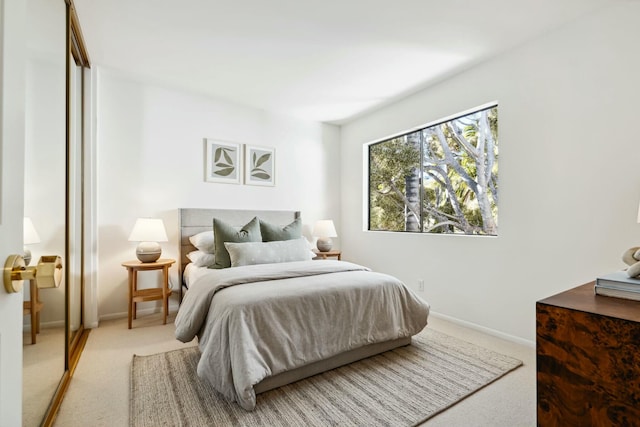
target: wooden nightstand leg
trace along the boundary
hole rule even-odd
[[[31,311],[31,342],[32,344],[36,344],[36,318],[35,320],[36,315],[34,311],[35,307],[35,303],[34,305],[32,300]]]
[[[166,324],[167,320],[168,312],[168,298],[167,294],[168,290],[168,267],[170,266],[164,266],[163,269],[163,324]]]
[[[39,334],[40,332],[40,310],[36,310],[36,333]],[[39,287],[38,289],[37,284],[36,282],[35,291],[35,297],[36,305],[38,306],[40,305],[39,294]]]
[[[36,315],[34,311],[35,307],[35,305],[32,300],[31,309],[31,344],[36,344],[36,318],[35,320]]]
[[[133,276],[133,286],[132,295],[135,296],[137,295],[137,284],[138,270],[134,269]],[[134,320],[137,319],[137,303],[135,300],[131,300],[133,301],[132,308],[132,316]]]
[[[31,333],[31,343],[36,345],[36,333],[38,332],[36,311],[37,303],[37,286],[35,280],[30,280],[30,299],[31,297],[30,306]]]
[[[129,298],[128,303],[128,329],[132,329],[132,320],[133,298],[133,288],[134,274],[133,269],[128,269],[128,286],[129,290],[128,294]]]

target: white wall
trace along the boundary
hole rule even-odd
[[[99,315],[103,318],[122,316],[127,310],[127,274],[121,263],[135,258],[136,243],[126,241],[137,217],[158,217],[164,220],[170,242],[163,244],[163,257],[178,258],[177,209],[186,207],[239,209],[300,210],[306,227],[310,227],[314,220],[327,217],[335,219],[339,227],[340,166],[339,161],[339,131],[337,127],[313,122],[306,122],[224,102],[198,95],[146,84],[116,71],[99,68],[97,85],[98,251],[99,255],[98,268]],[[214,138],[242,143],[276,147],[276,187],[269,187],[208,183],[204,181],[203,138]],[[155,273],[144,273],[139,276],[142,286],[157,286]],[[171,281],[177,285],[177,267],[171,269]],[[142,309],[158,306],[154,301],[138,307]]]
[[[417,291],[417,279],[425,279],[425,296],[436,312],[531,341],[535,338],[535,301],[594,279],[596,275],[624,267],[619,257],[626,248],[640,244],[640,225],[635,223],[640,195],[640,140],[637,132],[640,64],[638,54],[640,2],[613,5],[457,75],[419,93],[344,126],[341,131],[342,183],[342,248],[353,260],[396,275]],[[363,232],[363,144],[371,141],[494,100],[499,100],[500,169],[499,234],[498,238]]]

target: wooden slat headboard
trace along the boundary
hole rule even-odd
[[[181,208],[179,211],[180,248],[179,259],[179,272],[181,285],[181,299],[182,297],[182,286],[184,286],[183,272],[187,264],[190,262],[186,255],[190,252],[196,250],[189,240],[189,237],[204,231],[212,230],[214,217],[226,222],[234,226],[243,226],[256,216],[270,223],[282,225],[287,225],[300,216],[300,211],[284,211],[250,210],[210,209],[192,208]]]

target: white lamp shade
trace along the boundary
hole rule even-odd
[[[319,237],[337,237],[336,229],[332,220],[320,220],[315,223],[312,235]]]
[[[638,213],[637,222],[640,223],[640,207],[639,205]]]
[[[25,245],[32,244],[40,243],[40,238],[33,224],[32,220],[28,217],[24,217],[23,226],[23,240]]]
[[[147,218],[138,218],[129,237],[128,241],[149,242],[164,242],[168,241],[166,231],[163,223],[161,219]]]

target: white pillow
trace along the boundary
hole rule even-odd
[[[194,246],[200,251],[204,252],[208,254],[212,254],[215,252],[214,237],[213,230],[205,231],[189,237],[189,240],[193,246]]]
[[[215,255],[206,253],[202,251],[193,251],[187,254],[187,258],[195,265],[199,267],[212,267],[215,263]]]
[[[316,255],[309,250],[306,239],[300,237],[300,239],[266,242],[247,242],[241,243],[225,242],[224,245],[229,253],[232,267],[247,265],[277,263],[286,262],[311,260]]]

